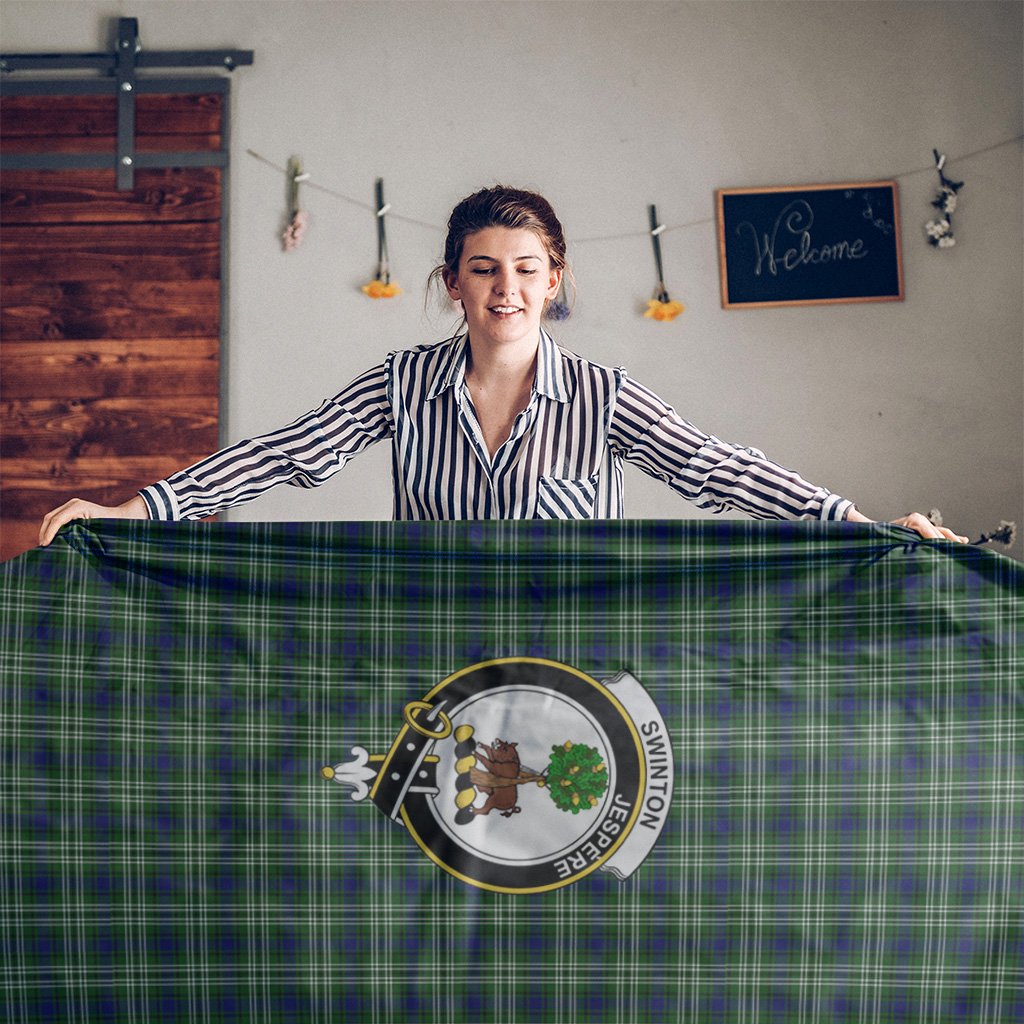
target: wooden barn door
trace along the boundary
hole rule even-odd
[[[216,449],[218,443],[222,174],[221,168],[140,169],[132,191],[118,191],[114,170],[16,170],[3,173],[0,206],[0,322],[3,334],[0,361],[2,467],[0,471],[0,557],[6,559],[34,545],[41,515],[73,495],[106,504],[121,502],[135,490]],[[113,97],[3,97],[1,146],[8,152],[42,146],[59,151],[113,143],[116,126]],[[138,146],[181,148],[186,139],[220,145],[222,95],[162,95],[139,97]]]
[[[115,82],[97,80],[60,93],[62,82],[24,83],[0,96],[0,144],[5,159],[0,188],[0,558],[7,559],[35,545],[41,515],[74,495],[108,505],[127,499],[138,489],[218,448],[220,342],[222,329],[222,246],[225,207],[227,81],[221,78],[133,80],[132,157],[115,159],[125,144],[123,100]],[[133,164],[129,189],[120,164]]]

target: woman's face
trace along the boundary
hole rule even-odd
[[[491,227],[468,235],[464,242],[458,275],[446,277],[446,287],[453,301],[462,302],[471,338],[474,342],[506,345],[525,340],[536,343],[545,302],[556,297],[561,279],[561,271],[551,268],[547,251],[540,237],[531,230]]]

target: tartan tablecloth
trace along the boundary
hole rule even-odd
[[[1024,1016],[1024,657],[1021,565],[985,550],[927,541],[890,526],[669,522],[174,524],[95,521],[66,528],[54,543],[2,566],[0,608],[0,1018],[22,1022],[428,1022],[432,1024],[1022,1021]],[[531,781],[510,790],[498,777],[514,751]],[[483,816],[484,782],[519,804]],[[365,784],[335,785],[363,750]]]

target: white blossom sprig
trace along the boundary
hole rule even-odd
[[[1012,546],[1015,540],[1016,534],[1016,522],[1002,520],[995,530],[987,534],[983,532],[978,539],[970,541],[975,545],[980,545],[993,542],[997,542],[1007,547]]]
[[[924,227],[930,244],[938,248],[949,248],[955,245],[955,240],[952,222],[952,215],[957,206],[957,194],[965,183],[951,180],[944,175],[943,170],[946,159],[945,155],[940,155],[937,150],[933,150],[936,168],[940,181],[940,186],[936,196],[931,205],[939,211],[942,216],[928,221]]]
[[[971,544],[976,546],[996,542],[1008,547],[1013,545],[1016,535],[1016,523],[1004,520],[990,533],[981,533],[978,538],[970,541]],[[927,518],[934,526],[939,527],[943,526],[943,516],[941,510],[934,508],[929,511]]]

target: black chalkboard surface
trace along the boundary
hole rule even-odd
[[[897,185],[893,180],[842,184],[719,190],[716,195],[723,308],[729,308],[900,300],[904,298]]]

